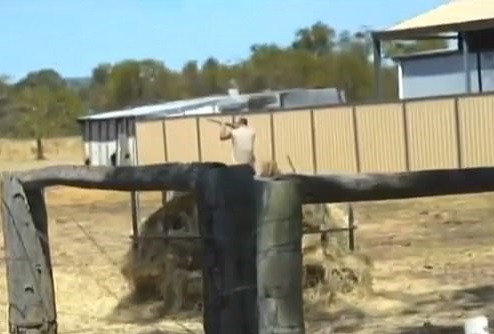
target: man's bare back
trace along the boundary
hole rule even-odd
[[[223,124],[220,134],[220,140],[232,140],[232,149],[233,159],[235,163],[240,164],[251,164],[254,168],[255,158],[254,151],[255,139],[256,135],[254,130],[248,126],[248,122],[245,118],[241,118],[237,123],[234,128],[230,130]]]

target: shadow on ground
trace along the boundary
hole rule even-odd
[[[400,330],[397,334],[463,334],[464,332],[462,326],[440,326],[426,323],[419,327],[413,327]]]
[[[415,295],[404,292],[382,293],[376,294],[376,297],[383,297],[389,300],[399,301],[405,305],[400,311],[396,313],[373,316],[369,314],[363,309],[353,305],[346,305],[337,311],[329,311],[322,306],[311,305],[311,312],[305,316],[310,328],[317,332],[330,325],[335,333],[353,333],[363,329],[373,328],[375,332],[386,333],[413,334],[446,334],[463,333],[463,323],[466,318],[481,314],[489,318],[494,318],[494,286],[489,285],[470,288]],[[392,318],[396,321],[394,325],[388,321]]]
[[[313,309],[311,311],[305,318],[309,328],[308,332],[315,333],[321,332],[328,327],[329,323],[332,330],[336,333],[353,333],[363,328],[366,316],[364,312],[356,307],[348,306],[341,310],[330,312],[332,311],[324,310],[322,306],[319,310]]]
[[[398,333],[403,334],[425,333],[423,334],[448,333],[463,333],[463,321],[470,316],[481,314],[489,318],[494,317],[494,286],[487,285],[476,287],[430,294],[421,296],[415,296],[416,300],[413,304],[402,313],[405,316],[417,316],[423,314],[429,315],[428,319],[414,327],[402,327]]]
[[[179,312],[173,313],[166,312],[166,306],[164,302],[158,298],[148,298],[144,299],[138,298],[132,294],[129,295],[121,299],[120,301],[113,310],[111,314],[106,317],[106,320],[111,323],[129,323],[143,325],[153,324],[163,320],[196,321],[201,321],[202,314],[199,306],[190,306],[185,310]]]

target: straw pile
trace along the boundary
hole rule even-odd
[[[202,301],[202,285],[200,272],[201,258],[201,242],[196,239],[168,239],[150,238],[159,235],[198,235],[198,227],[195,195],[184,193],[176,196],[156,211],[144,221],[140,229],[140,235],[149,238],[140,244],[138,249],[129,248],[125,256],[121,272],[128,282],[132,292],[130,296],[116,308],[152,301],[159,302],[158,310],[152,312],[154,317],[190,309]],[[305,232],[317,232],[304,235],[302,242],[304,270],[303,282],[305,291],[306,303],[311,305],[330,304],[340,295],[356,295],[363,297],[371,292],[372,279],[371,274],[372,263],[365,256],[348,252],[347,233],[318,232],[330,228],[348,227],[348,206],[323,204],[309,204],[303,206],[303,228]],[[275,176],[281,174],[275,162],[268,162],[261,165],[260,176]]]
[[[303,276],[305,306],[309,309],[315,306],[319,308],[329,306],[340,298],[364,298],[372,293],[372,261],[364,254],[358,251],[349,252],[348,232],[321,232],[329,229],[344,228],[349,227],[350,211],[350,206],[346,204],[305,204],[302,209],[303,217],[302,225],[304,233],[302,241],[303,262],[304,266]],[[259,174],[263,176],[276,176],[282,174],[275,161],[262,163]]]
[[[131,292],[117,307],[114,317],[123,318],[153,318],[166,314],[172,314],[186,309],[190,309],[202,300],[202,285],[200,272],[201,264],[201,243],[199,239],[187,238],[198,234],[197,229],[196,197],[190,193],[184,193],[176,196],[156,211],[141,224],[140,231],[140,236],[145,238],[138,243],[138,248],[134,248],[132,244],[125,255],[121,269],[121,273],[129,284]],[[168,240],[162,237],[169,236]],[[135,306],[144,305],[144,308]]]

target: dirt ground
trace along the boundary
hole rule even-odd
[[[494,254],[494,194],[451,196],[410,200],[358,203],[354,205],[358,221],[357,242],[360,249],[374,260],[374,295],[364,300],[350,300],[326,310],[306,315],[308,333],[323,333],[330,323],[334,333],[423,333],[423,324],[429,321],[436,330],[428,333],[460,333],[463,320],[471,315],[484,314],[490,318],[494,313],[494,267],[489,262]],[[128,290],[119,272],[119,263],[129,243],[130,211],[127,193],[92,191],[61,187],[48,190],[49,223],[60,333],[145,333],[155,329],[167,333],[202,333],[199,318],[176,321],[169,319],[147,324],[121,323],[108,320],[107,316]],[[0,320],[0,332],[7,332],[7,301],[5,280],[0,278]],[[143,196],[141,207],[143,216],[159,205],[160,195],[154,193]],[[34,163],[9,162],[0,164],[0,170],[33,168]],[[0,276],[5,276],[3,238],[0,242]]]

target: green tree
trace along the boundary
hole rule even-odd
[[[372,57],[372,44],[369,31],[365,27],[358,32],[344,31],[338,32],[327,24],[319,21],[308,27],[303,27],[295,32],[293,42],[287,47],[271,43],[253,44],[249,58],[234,64],[223,64],[212,56],[200,66],[193,60],[186,63],[180,71],[171,71],[161,62],[153,59],[137,60],[127,60],[114,64],[100,64],[93,70],[91,88],[81,95],[89,107],[99,111],[124,108],[153,102],[216,94],[225,94],[234,81],[242,92],[252,92],[270,89],[282,89],[298,87],[336,87],[345,90],[349,101],[354,102],[371,99],[374,90]],[[384,95],[388,97],[396,97],[397,76],[394,66],[388,66],[383,69]],[[438,46],[432,42],[419,42],[406,45],[407,53]],[[390,52],[405,47],[400,44],[387,46],[386,50]]]
[[[182,87],[180,75],[166,68],[162,62],[151,59],[143,60],[126,60],[113,65],[109,73],[104,90],[107,95],[106,108],[118,109],[155,102],[180,98],[182,94],[181,89]]]
[[[117,109],[140,104],[142,95],[142,87],[139,63],[134,60],[125,60],[113,66],[108,79],[108,106],[106,107]]]
[[[374,85],[373,79],[372,46],[369,30],[365,27],[357,31],[337,31],[327,24],[319,21],[307,27],[303,27],[295,32],[293,42],[286,46],[268,43],[253,44],[249,57],[234,64],[226,64],[211,56],[200,66],[193,60],[186,63],[180,71],[172,71],[161,61],[153,59],[128,59],[113,64],[100,63],[92,70],[90,84],[71,86],[53,69],[43,69],[32,72],[15,84],[11,84],[6,80],[0,80],[0,130],[3,135],[29,136],[40,139],[54,135],[69,133],[75,130],[75,117],[88,111],[98,112],[163,101],[215,94],[225,94],[230,87],[237,87],[244,93],[273,89],[334,87],[345,90],[348,102],[366,101],[373,97]],[[446,46],[445,41],[428,41],[384,43],[385,56],[442,48]],[[384,63],[382,71],[383,94],[387,98],[397,98],[397,72],[394,64]]]
[[[335,45],[335,30],[326,24],[320,21],[319,21],[309,27],[300,29],[296,33],[295,39],[291,46],[295,49],[300,49],[309,51],[317,55],[327,54],[332,51]]]
[[[229,74],[229,70],[228,66],[220,63],[216,58],[210,57],[203,64],[201,68],[201,77],[200,81],[202,84],[203,91],[203,95],[207,95],[224,94],[227,90],[229,86],[229,82],[231,78]]]
[[[60,89],[66,87],[66,83],[59,73],[52,69],[42,69],[42,70],[31,72],[29,73],[15,85],[18,88],[23,88],[27,86],[42,86],[52,90]]]
[[[201,70],[198,65],[197,61],[188,61],[183,67],[180,74],[182,78],[184,94],[187,97],[193,97],[203,95],[204,90],[205,91],[201,76]]]
[[[10,94],[11,88],[11,87],[8,82],[9,82],[9,77],[5,75],[0,75],[0,105],[1,105],[5,104]]]
[[[56,90],[52,90],[45,86],[26,86],[17,90],[13,107],[19,114],[16,126],[17,134],[24,137],[34,138],[36,141],[36,159],[45,159],[42,139],[58,135],[73,133],[76,128],[76,118],[84,113],[85,109],[83,103],[74,92],[66,88],[60,88]]]
[[[112,65],[108,63],[102,63],[98,65],[93,69],[91,77],[92,83],[97,84],[95,85],[103,86],[107,83],[112,69]]]

